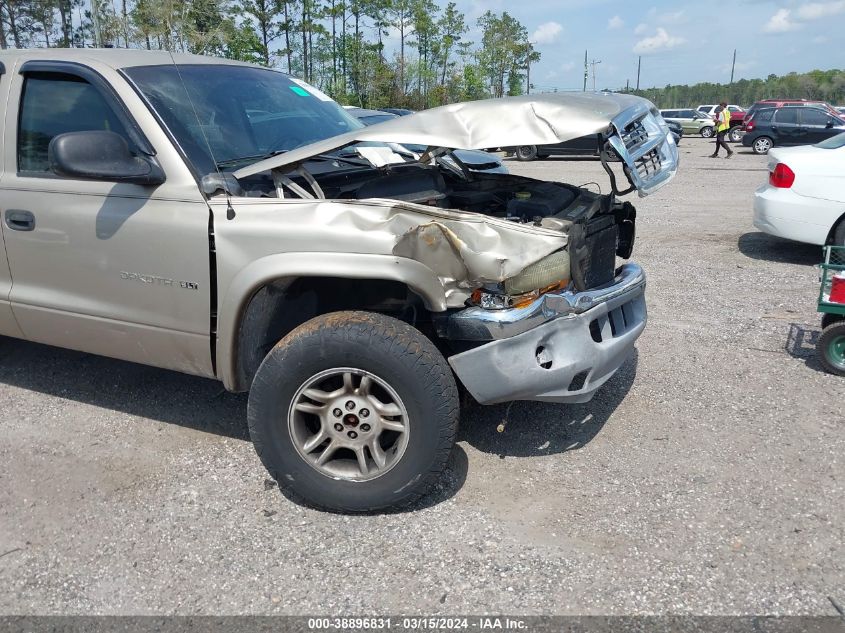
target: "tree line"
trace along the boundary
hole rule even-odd
[[[466,18],[453,1],[443,6],[433,0],[0,0],[0,47],[114,47],[154,49],[219,56],[262,64],[298,76],[318,87],[342,103],[370,107],[392,106],[419,109],[465,100],[521,94],[528,89],[531,67],[541,56],[530,44],[526,27],[508,13],[485,12],[476,22],[481,35],[479,45],[465,39],[469,29]]]
[[[653,88],[633,92],[650,100],[661,108],[695,107],[700,104],[714,104],[724,100],[733,104],[748,106],[759,100],[775,98],[820,100],[833,104],[845,104],[845,71],[836,69],[823,71],[817,70],[805,73],[792,73],[782,76],[771,74],[765,79],[740,79],[732,84],[700,83],[693,85],[668,85],[663,88]]]

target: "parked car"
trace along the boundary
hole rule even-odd
[[[727,136],[728,141],[739,142],[742,135],[742,127],[745,116],[745,110],[740,106],[729,103],[728,108],[731,114],[730,125]],[[700,112],[711,118],[715,124],[716,115],[715,110],[720,106],[717,104],[715,105],[699,105],[697,109]]]
[[[250,435],[263,465],[290,495],[322,508],[353,513],[409,504],[434,487],[451,454],[459,417],[458,383],[481,404],[521,400],[585,403],[624,364],[646,324],[645,274],[630,258],[635,237],[635,207],[617,197],[632,190],[646,196],[668,183],[677,171],[678,151],[651,102],[631,95],[566,93],[483,100],[436,108],[367,127],[309,84],[259,66],[207,57],[130,49],[47,49],[0,51],[0,115],[6,158],[0,165],[2,208],[0,272],[0,334],[220,380],[228,391],[249,392],[247,415]],[[403,143],[423,143],[435,158],[454,148],[476,149],[523,143],[545,145],[599,133],[625,164],[604,195],[573,185],[505,174],[471,174],[394,150]]]
[[[457,149],[451,153],[471,171],[490,173],[510,173],[503,163],[500,157],[492,153],[480,150],[467,150]],[[346,111],[367,126],[392,120],[404,115],[400,115],[382,110],[373,110],[358,108],[351,108]],[[418,154],[424,153],[427,147],[414,144],[403,144],[407,149]],[[413,114],[410,110],[406,112]]]
[[[836,135],[845,131],[845,120],[823,109],[809,106],[785,106],[780,108],[770,108],[758,109],[746,123],[742,143],[746,147],[751,147],[755,154],[766,154],[772,147],[781,146],[811,145]]]
[[[400,116],[406,116],[414,113],[416,111],[410,109],[402,108],[380,108],[379,110]]]
[[[553,156],[588,156],[597,157],[601,155],[601,150],[605,145],[605,141],[600,134],[592,134],[561,143],[540,146],[526,145],[502,148],[509,154],[514,154],[519,161],[530,161],[536,159],[543,159]],[[678,145],[683,135],[683,130],[679,124],[667,122],[666,123],[673,141]],[[612,148],[608,148],[608,155],[610,160],[618,161],[618,156]]]
[[[513,153],[519,161],[530,161],[536,159],[543,159],[553,156],[599,156],[603,142],[599,134],[592,134],[564,142],[542,146],[530,145],[524,145],[502,148],[508,153]]]
[[[774,149],[769,152],[769,172],[768,183],[760,187],[754,194],[754,225],[762,231],[779,237],[812,244],[845,246],[845,132],[816,144],[799,147]]]
[[[681,124],[674,121],[666,121],[667,126],[668,126],[673,137],[675,141],[676,145],[680,143],[680,141],[684,134],[683,128]]]
[[[695,109],[711,117],[715,115],[715,111],[719,106],[719,104],[712,104],[708,105],[700,105]],[[745,109],[740,106],[733,104],[729,104],[727,109],[731,112],[732,116],[736,113],[744,113]]]
[[[757,110],[764,108],[778,108],[786,106],[806,106],[820,108],[826,110],[832,114],[839,115],[840,113],[826,102],[818,100],[809,100],[803,99],[785,100],[769,99],[755,102],[745,113],[744,123],[748,121]]]
[[[675,109],[671,110],[660,110],[661,114],[665,120],[679,123],[682,127],[684,133],[699,134],[705,138],[710,138],[714,135],[715,131],[714,123],[712,117],[696,110],[692,109]]]

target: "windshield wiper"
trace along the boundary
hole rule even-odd
[[[246,162],[255,162],[288,152],[290,150],[274,150],[274,151],[262,154],[251,155],[223,160],[216,163],[217,167],[221,169]],[[337,154],[318,154],[306,159],[302,162],[315,161],[335,161],[357,166],[371,167],[370,163],[364,159],[351,157],[344,157]]]
[[[350,165],[372,167],[371,163],[361,158],[349,157],[345,157],[335,154],[318,154],[306,160],[336,161],[345,163]]]
[[[255,162],[262,160],[287,152],[289,150],[275,150],[267,153],[251,155],[223,160],[216,163],[217,168],[229,167],[244,162],[248,162],[250,161]]]

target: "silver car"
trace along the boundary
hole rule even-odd
[[[323,93],[306,83],[270,69],[220,59],[135,50],[48,49],[0,52],[0,109],[4,123],[0,196],[3,217],[0,265],[0,334],[217,379],[230,391],[247,392],[250,436],[264,465],[291,497],[334,511],[364,512],[406,505],[431,489],[446,466],[459,420],[458,384],[481,404],[521,400],[581,403],[592,398],[629,356],[646,323],[645,272],[631,261],[637,212],[625,193],[651,194],[671,180],[677,169],[677,149],[664,121],[648,101],[624,94],[534,95],[447,105],[366,128]],[[552,143],[597,134],[610,185],[605,195],[569,184],[466,169],[451,150]],[[424,146],[422,154],[407,152],[405,145]]]

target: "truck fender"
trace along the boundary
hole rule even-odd
[[[355,279],[372,279],[402,282],[419,295],[428,311],[439,312],[446,310],[446,297],[443,285],[433,271],[422,263],[406,258],[389,255],[359,253],[290,252],[263,257],[250,263],[236,274],[226,289],[219,288],[217,331],[217,365],[221,379],[228,390],[236,390],[236,348],[241,318],[245,309],[253,295],[266,284],[278,279],[308,277],[329,277]]]

